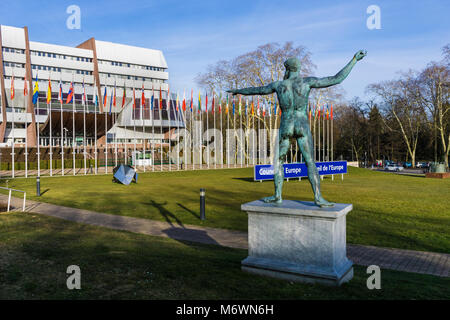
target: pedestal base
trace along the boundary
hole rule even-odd
[[[450,172],[440,173],[435,173],[429,172],[425,174],[426,179],[427,178],[436,178],[441,179],[450,178]]]
[[[269,204],[259,200],[241,205],[241,209],[248,213],[249,256],[242,261],[242,270],[256,274],[269,276],[292,281],[324,284],[337,286],[353,278],[352,262],[346,258],[346,214],[352,210],[352,204],[336,204],[331,208],[319,208],[312,202],[306,202],[285,200],[282,204]]]

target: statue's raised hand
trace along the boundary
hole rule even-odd
[[[365,50],[360,50],[355,54],[354,58],[355,57],[357,61],[358,61],[362,59],[367,55],[367,51]]]

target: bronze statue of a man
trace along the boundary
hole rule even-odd
[[[334,76],[321,78],[313,77],[300,77],[299,73],[301,65],[297,58],[289,58],[284,63],[286,70],[283,81],[274,81],[266,86],[232,90],[228,90],[229,93],[247,95],[266,95],[276,92],[282,112],[279,131],[279,147],[278,158],[274,160],[274,173],[275,195],[262,199],[266,202],[282,203],[282,187],[284,179],[283,163],[287,152],[290,146],[290,138],[296,138],[306,164],[308,169],[308,177],[314,193],[314,198],[315,204],[321,207],[333,206],[335,204],[325,200],[321,195],[319,175],[314,160],[312,138],[308,120],[307,112],[308,98],[311,88],[323,88],[335,85],[341,83],[348,75],[356,63],[364,57],[368,53],[360,49],[354,56],[350,62],[340,71]]]

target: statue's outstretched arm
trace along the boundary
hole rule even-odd
[[[361,60],[367,53],[366,51],[360,50],[354,56],[350,62],[341,70],[334,76],[325,77],[321,78],[311,77],[305,78],[309,83],[311,88],[323,88],[335,85],[341,83],[349,74],[357,61]]]
[[[270,94],[275,92],[275,85],[276,84],[272,83],[266,86],[256,87],[252,87],[240,89],[236,89],[228,90],[226,91],[234,95],[238,94],[245,95],[265,95]]]

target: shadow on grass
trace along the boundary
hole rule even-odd
[[[168,202],[160,203],[155,202],[157,201],[152,200],[151,199],[149,203],[145,203],[143,204],[148,204],[156,208],[164,218],[168,224],[169,223],[173,228],[174,226],[171,219],[175,220],[178,225],[183,228],[184,228],[184,226],[182,222],[171,212],[165,208],[164,207],[167,203]]]
[[[191,210],[186,207],[180,203],[177,203],[178,206],[188,212],[192,214],[195,218],[200,219],[200,216],[198,214]]]
[[[245,177],[243,178],[231,178],[234,180],[239,180],[247,182],[257,182],[252,178]]]
[[[205,244],[220,245],[217,241],[208,235],[206,231],[202,230],[195,229],[181,228],[171,227],[173,228],[166,229],[161,231],[166,234],[169,238],[173,239],[190,246],[195,246],[195,243],[201,243]]]

